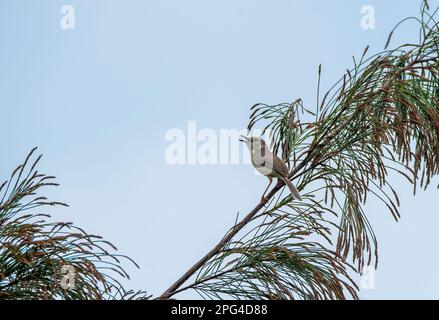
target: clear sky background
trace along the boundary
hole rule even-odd
[[[139,263],[142,270],[128,267],[133,279],[126,283],[128,288],[148,290],[153,295],[159,294],[214,245],[233,223],[237,212],[245,213],[254,206],[266,183],[266,179],[255,175],[250,167],[242,165],[204,166],[170,166],[165,161],[165,134],[171,127],[185,130],[188,120],[196,120],[199,128],[242,128],[246,126],[250,107],[257,102],[273,104],[303,98],[306,105],[314,106],[318,64],[323,64],[323,87],[328,88],[351,64],[352,55],[359,56],[368,43],[372,53],[381,50],[391,29],[402,18],[419,14],[420,1],[345,0],[341,1],[310,0],[272,1],[250,0],[194,1],[77,0],[23,1],[0,0],[0,177],[4,180],[34,145],[45,155],[40,169],[57,177],[62,186],[47,193],[54,199],[69,203],[71,207],[51,210],[56,219],[72,221],[92,233],[102,235]],[[401,197],[402,220],[396,224],[382,205],[371,201],[366,208],[379,240],[380,260],[375,289],[360,291],[362,299],[403,298],[439,298],[439,275],[438,190],[434,187],[413,197],[409,184],[397,181]],[[68,4],[76,8],[76,30],[65,31],[60,28],[61,7]],[[373,5],[376,12],[376,30],[363,30],[360,25],[362,5]],[[400,30],[393,44],[416,40],[417,26],[412,21]],[[178,297],[195,298],[194,294],[186,293]]]

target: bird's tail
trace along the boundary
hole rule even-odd
[[[286,184],[290,190],[294,198],[300,201],[302,200],[302,199],[298,190],[291,181],[287,178],[282,178],[282,179]]]

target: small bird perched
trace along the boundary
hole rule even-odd
[[[289,174],[289,170],[283,161],[269,150],[268,146],[262,138],[256,137],[249,137],[241,136],[240,141],[244,142],[250,150],[251,162],[258,172],[267,177],[270,182],[263,194],[262,199],[265,199],[265,194],[272,183],[273,178],[277,178],[283,181],[287,185],[295,199],[302,200],[298,190],[290,180],[288,176]]]

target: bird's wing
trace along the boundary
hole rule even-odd
[[[285,164],[278,156],[274,155],[272,158],[273,164],[273,170],[281,176],[284,177],[288,177],[289,171],[286,165]]]
[[[267,152],[264,154],[261,152],[255,152],[252,158],[253,165],[257,168],[264,168],[273,171],[274,167],[274,156],[271,152]]]

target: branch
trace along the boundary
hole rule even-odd
[[[168,299],[173,296],[180,287],[196,272],[208,261],[213,257],[220,252],[225,245],[229,243],[232,238],[250,222],[251,222],[255,215],[265,206],[267,202],[273,198],[276,194],[286,183],[279,181],[275,187],[270,191],[266,198],[260,201],[255,208],[248,213],[239,223],[235,225],[217,245],[202,258],[197,262],[159,297],[159,299]],[[304,160],[300,165],[293,170],[290,175],[292,176],[296,175],[306,164]],[[180,292],[181,290],[177,291]]]

